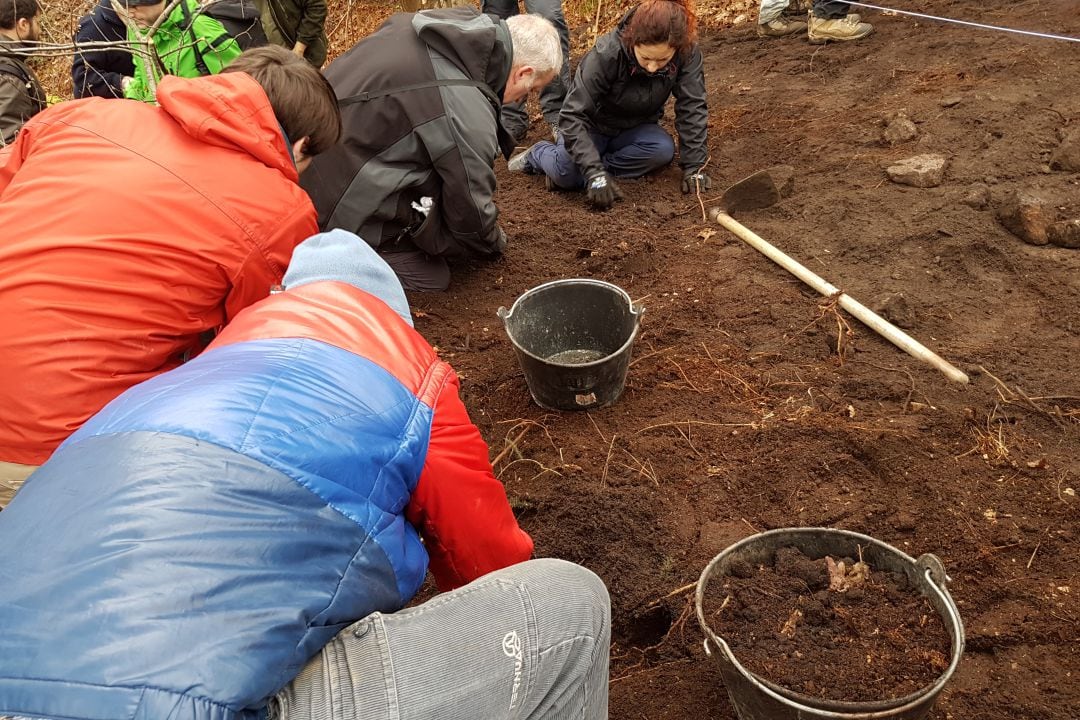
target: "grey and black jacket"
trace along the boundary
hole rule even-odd
[[[22,57],[6,52],[19,46],[16,41],[0,38],[0,148],[13,142],[22,126],[33,116],[46,107],[46,96],[37,77]]]
[[[321,229],[342,228],[356,233],[382,252],[419,249],[430,255],[456,259],[498,251],[497,209],[493,199],[496,182],[493,166],[498,151],[508,156],[513,144],[499,123],[499,110],[512,59],[511,40],[505,23],[465,6],[456,8],[393,15],[382,27],[332,63],[325,73],[339,97],[344,129],[341,143],[316,157],[300,182],[314,200]],[[434,205],[425,218],[412,208],[425,196],[434,199]]]
[[[584,177],[603,170],[601,158],[589,135],[593,133],[611,136],[647,123],[655,123],[662,117],[665,104],[671,96],[675,96],[675,126],[679,136],[680,164],[684,169],[698,169],[704,165],[708,157],[707,142],[708,113],[701,51],[696,43],[684,53],[676,55],[668,66],[651,75],[638,64],[632,50],[624,45],[621,38],[624,29],[634,12],[632,8],[623,17],[615,29],[599,38],[593,48],[580,62],[560,116],[560,124],[568,151]]]

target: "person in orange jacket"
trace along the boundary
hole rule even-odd
[[[310,159],[338,141],[341,125],[334,91],[313,66],[278,46],[247,51],[221,75],[191,79],[166,77],[159,88],[159,107],[94,98],[59,104],[28,122],[11,149],[0,156],[0,303],[5,307],[4,350],[0,355],[0,506],[4,506],[23,479],[91,415],[129,387],[176,366],[203,349],[213,332],[280,282],[294,247],[317,230],[315,209],[297,179]]]

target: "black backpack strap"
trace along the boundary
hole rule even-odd
[[[0,54],[0,73],[6,74],[17,78],[24,84],[31,84],[31,79],[22,64],[10,57]]]
[[[451,79],[427,81],[373,92],[364,92],[338,100],[339,107],[366,102],[383,97],[394,94],[429,88],[451,86],[469,86],[476,87],[482,91],[488,99],[498,106],[501,102],[489,87],[483,82],[463,78],[461,79]]]
[[[508,160],[517,144],[502,125],[501,114],[502,100],[491,89],[486,83],[468,79],[462,78],[427,81],[373,92],[363,92],[338,100],[339,109],[352,104],[357,104],[394,94],[429,88],[451,86],[469,86],[478,88],[490,102],[495,112],[497,131],[497,139],[500,150]]]
[[[181,0],[180,5],[184,22],[188,33],[192,39],[192,48],[195,55],[196,65],[202,75],[207,76],[212,74],[199,47],[200,39],[195,33],[193,27],[195,18],[191,14],[187,4],[186,0]],[[233,37],[226,31],[215,38],[206,41],[209,47],[215,51],[227,42]]]

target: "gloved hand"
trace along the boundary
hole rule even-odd
[[[711,189],[711,179],[701,168],[684,170],[681,186],[682,193],[686,194],[700,190],[707,190]]]
[[[605,171],[600,171],[592,174],[586,180],[588,202],[598,209],[604,210],[610,208],[617,200],[621,200],[623,196],[611,175]]]
[[[489,257],[496,258],[502,255],[506,248],[508,243],[507,235],[501,227],[497,225],[495,231],[495,241],[493,250],[489,253]]]

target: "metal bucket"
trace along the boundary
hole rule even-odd
[[[502,306],[497,312],[514,347],[532,397],[541,407],[558,410],[585,410],[611,405],[620,397],[624,387],[633,344],[636,338],[643,308],[633,303],[627,293],[616,285],[594,279],[565,279],[542,284],[521,295],[508,311]]]
[[[941,561],[933,554],[924,554],[916,560],[893,547],[868,536],[848,531],[823,528],[792,528],[769,531],[749,537],[729,547],[714,558],[704,570],[698,582],[695,602],[698,621],[706,635],[705,653],[717,660],[731,702],[739,720],[922,720],[929,712],[939,694],[958,666],[964,647],[964,628],[958,610],[946,588],[948,579]],[[771,562],[776,549],[789,546],[797,548],[813,560],[829,555],[835,557],[856,557],[861,546],[862,557],[872,568],[904,574],[912,585],[924,595],[940,615],[951,638],[951,660],[949,666],[931,685],[904,697],[876,702],[844,702],[820,699],[797,693],[754,675],[741,665],[726,642],[711,629],[704,617],[703,600],[709,579],[725,576],[734,561],[743,561],[755,565]],[[714,654],[710,643],[721,651]]]

